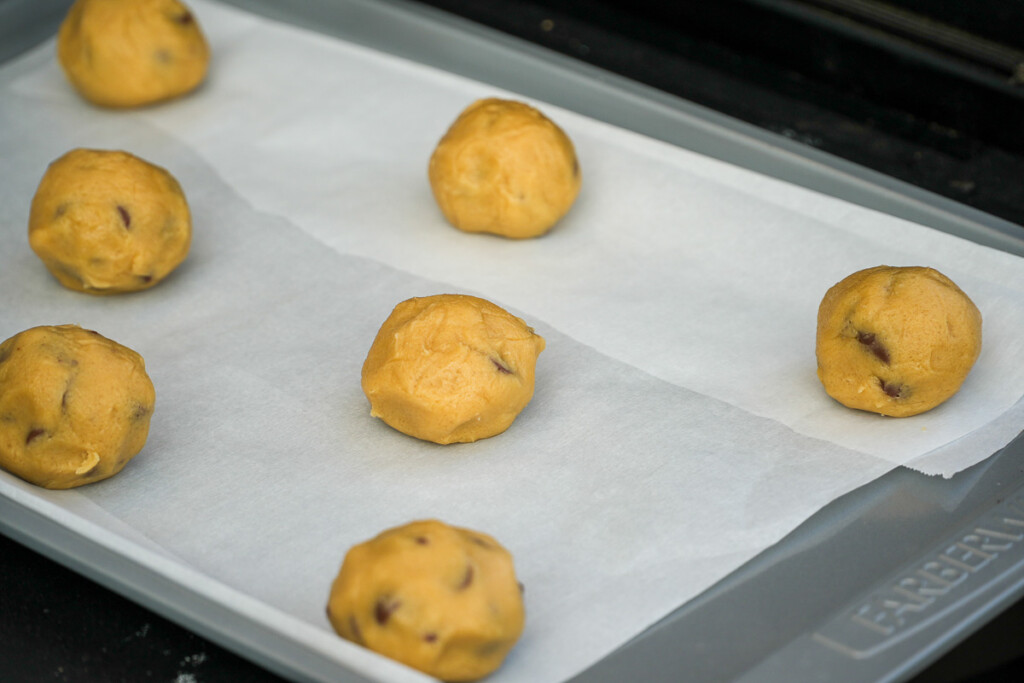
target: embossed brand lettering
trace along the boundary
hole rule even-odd
[[[946,591],[963,581],[968,575],[963,569],[946,564],[938,560],[928,560],[917,573],[931,580],[938,582],[944,582],[947,586]]]
[[[979,569],[989,562],[996,554],[992,553],[987,553],[981,550],[976,546],[980,545],[979,538],[976,534],[969,534],[961,541],[948,546],[940,557],[944,561],[959,565],[969,570],[975,570]]]
[[[938,576],[921,569],[909,576],[903,578],[898,581],[899,588],[908,593],[928,599],[945,594],[955,584]]]
[[[1024,556],[1024,495],[1018,495],[1000,505],[999,512],[987,517],[968,532],[939,547],[934,555],[886,587],[881,589],[844,617],[837,617],[815,633],[814,639],[855,658],[870,656],[924,623],[933,606],[975,589],[969,578],[978,575],[1004,555],[1015,562]]]

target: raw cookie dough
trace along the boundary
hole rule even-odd
[[[136,107],[176,97],[195,89],[205,78],[210,57],[209,47],[193,13],[178,0],[77,0],[68,12],[59,30],[57,42],[58,60],[71,84],[86,99],[98,105],[112,107]]]
[[[144,361],[136,352],[96,333],[73,325],[35,327],[22,332],[0,344],[0,467],[33,484],[52,489],[66,489],[105,479],[119,472],[145,445],[155,401],[154,388],[145,370]]]
[[[344,638],[445,681],[472,681],[492,673],[499,667],[520,636],[525,619],[521,584],[517,582],[511,554],[490,536],[433,520],[413,522],[387,531],[349,550],[330,592],[327,614],[334,629]]]
[[[963,291],[944,275],[930,268],[879,266],[854,273],[829,289],[819,307],[816,349],[819,378],[830,396],[848,407],[896,417],[912,416],[934,408],[957,392],[981,351],[982,320],[980,312]]]
[[[191,219],[188,205],[179,183],[165,170],[126,152],[74,149],[50,164],[41,181],[31,205],[29,228],[29,244],[53,275],[67,288],[93,294],[107,294],[145,289],[159,283],[187,257],[191,241]]]
[[[536,359],[545,346],[545,341],[521,320],[488,301],[471,296],[446,294],[408,300],[399,304],[384,323],[372,345],[362,369],[362,387],[371,404],[371,414],[407,435],[441,444],[469,442],[493,436],[506,430],[533,396]]]
[[[429,162],[429,179],[434,196],[445,217],[453,226],[468,232],[488,232],[512,238],[529,238],[544,234],[567,213],[575,200],[581,185],[581,174],[572,142],[559,127],[534,108],[524,103],[491,98],[477,101],[464,110],[438,144]]]

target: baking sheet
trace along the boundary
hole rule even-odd
[[[487,530],[513,550],[527,591],[528,631],[497,680],[558,680],[580,670],[782,537],[821,506],[899,464],[948,475],[984,457],[1020,431],[1022,260],[746,172],[541,104],[577,142],[586,188],[568,220],[541,241],[517,242],[461,234],[444,225],[425,187],[425,159],[448,123],[473,97],[495,94],[492,88],[207,3],[194,4],[218,56],[211,81],[193,98],[137,113],[90,109],[70,92],[52,61],[52,44],[26,56],[1,86],[0,223],[0,288],[18,294],[3,303],[0,336],[43,323],[81,322],[142,352],[157,386],[158,407],[148,448],[118,478],[77,492],[39,493],[3,475],[0,492],[51,516],[70,509],[80,530],[135,556],[228,604],[248,605],[288,638],[314,640],[339,661],[393,676],[395,668],[330,636],[322,611],[327,589],[346,546],[393,524],[428,515]],[[408,439],[372,420],[358,386],[359,366],[379,323],[402,298],[442,291],[477,293],[514,310],[547,337],[535,400],[507,434],[474,445],[442,448]],[[861,266],[922,260],[944,271],[970,293],[986,316],[986,346],[977,368],[957,398],[927,416],[896,422],[840,409],[821,393],[813,370],[813,314],[826,287]],[[189,261],[171,280],[144,294],[98,300],[59,289],[24,244],[27,204],[45,164],[72,146],[122,147],[169,168],[184,185],[195,215],[196,239]]]

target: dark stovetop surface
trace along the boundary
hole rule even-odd
[[[945,51],[911,31],[895,37],[876,24],[863,27],[847,15],[823,13],[822,7],[858,4],[846,1],[734,0],[718,3],[668,3],[604,0],[425,0],[433,5],[685,98],[795,140],[1024,226],[1024,127],[1020,127],[1021,99],[1011,76],[1000,75],[993,63]],[[277,677],[0,535],[0,681],[158,681],[196,683],[277,681]],[[1020,634],[1024,628],[1024,605],[1016,604],[918,676],[918,683],[1000,680],[1024,671]]]

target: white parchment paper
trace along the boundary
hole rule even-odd
[[[256,604],[253,619],[280,620],[282,633],[330,635],[323,612],[327,591],[347,547],[387,527],[430,516],[492,533],[512,551],[527,591],[528,629],[495,681],[556,681],[578,672],[770,546],[828,502],[901,464],[947,476],[986,457],[1018,433],[1024,420],[1024,260],[775,181],[537,102],[575,140],[585,187],[571,214],[548,237],[522,242],[461,233],[444,224],[426,185],[426,162],[437,140],[460,110],[475,98],[501,93],[487,86],[199,0],[192,4],[213,45],[216,66],[202,90],[180,101],[139,111],[113,112],[90,107],[71,92],[46,45],[0,71],[0,339],[33,325],[78,322],[136,349],[145,357],[158,395],[149,443],[135,461],[115,478],[74,492],[38,493],[0,472],[0,494],[58,506],[129,548],[138,547],[225,601]],[[506,434],[476,444],[441,447],[407,438],[371,418],[358,384],[361,363],[381,322],[401,299],[444,292],[473,293],[513,310],[548,340],[539,364],[536,398]],[[984,351],[961,393],[925,416],[897,420],[849,411],[827,398],[815,377],[814,332],[816,308],[827,287],[857,269],[880,264],[936,266],[966,290],[984,314]],[[127,296],[95,298],[61,289],[26,246],[28,204],[47,163],[76,146],[125,149],[168,168],[184,186],[194,214],[195,244],[186,264],[158,288]],[[337,638],[322,644],[338,660],[392,679],[396,670]]]

